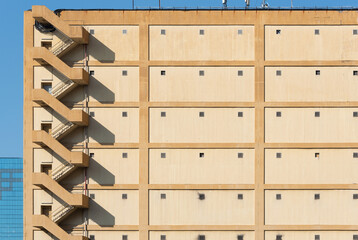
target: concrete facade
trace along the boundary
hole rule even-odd
[[[24,119],[24,240],[66,239],[71,240],[87,239],[96,240],[116,239],[129,240],[263,240],[358,239],[358,178],[358,103],[356,94],[358,86],[358,24],[356,11],[274,11],[248,10],[132,11],[117,10],[107,11],[65,10],[56,15],[44,6],[33,6],[32,11],[25,11]],[[35,27],[35,21],[56,27],[55,32],[43,33]]]

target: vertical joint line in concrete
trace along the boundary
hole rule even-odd
[[[139,131],[139,172],[140,170],[139,181],[139,240],[148,240],[149,236],[149,194],[148,190],[149,178],[148,170],[149,168],[148,163],[149,151],[148,147],[149,143],[149,114],[148,101],[149,69],[148,63],[149,57],[149,40],[148,31],[149,26],[146,22],[139,25],[139,37],[140,41],[139,46],[139,83]]]
[[[265,214],[264,213],[265,209],[264,204],[264,138],[264,67],[264,24],[262,18],[262,14],[258,12],[255,25],[255,240],[264,240],[264,226],[265,222],[264,218]]]

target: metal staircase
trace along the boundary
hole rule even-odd
[[[62,40],[57,43],[53,46],[52,46],[50,50],[54,55],[59,56],[63,55],[65,52],[65,51],[69,50],[70,47],[76,43],[71,39],[69,38],[66,39]]]
[[[65,203],[65,204],[56,209],[52,214],[52,221],[56,223],[58,223],[66,217],[75,210],[75,207],[71,205]]]
[[[51,92],[48,92],[43,89],[33,89],[32,96],[33,101],[41,105],[50,107],[67,120],[61,123],[53,129],[50,135],[44,131],[33,131],[33,142],[43,147],[48,147],[65,161],[52,171],[52,177],[44,173],[33,173],[32,180],[32,184],[48,190],[63,200],[63,204],[53,212],[51,218],[44,215],[33,215],[33,226],[39,228],[60,239],[76,240],[89,238],[82,236],[75,236],[64,231],[58,223],[62,221],[78,208],[89,208],[89,197],[83,194],[76,194],[70,192],[60,185],[60,181],[66,177],[78,167],[88,167],[89,157],[85,152],[72,151],[66,148],[59,140],[68,134],[77,127],[81,126],[85,127],[88,126],[88,115],[85,111],[78,109],[70,109],[61,102],[59,99],[79,85],[87,85],[89,78],[88,72],[81,68],[75,68],[71,67],[62,61],[60,57],[69,52],[75,46],[79,44],[88,44],[89,33],[82,26],[70,26],[47,8],[43,6],[33,6],[32,15],[35,20],[46,25],[51,24],[57,30],[56,34],[59,38],[59,42],[54,45],[49,49],[42,47],[33,47],[32,52],[33,59],[37,61],[42,65],[50,65],[67,79],[61,82],[52,88]]]
[[[58,182],[70,173],[76,168],[75,165],[72,164],[68,162],[64,162],[66,163],[60,165],[52,171],[52,176],[53,180],[57,181]]]
[[[62,81],[56,85],[52,88],[51,93],[55,98],[59,99],[72,89],[78,85],[74,83],[74,82],[69,79],[64,80],[66,81]]]
[[[60,139],[60,138],[65,136],[66,135],[70,132],[70,130],[74,129],[76,126],[75,124],[69,121],[60,124],[53,129],[51,133],[52,137],[56,139]]]

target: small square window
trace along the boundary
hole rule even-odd
[[[122,235],[122,240],[128,240],[128,235]]]
[[[353,235],[353,240],[358,240],[358,235]]]
[[[276,152],[276,158],[282,158],[282,153],[278,152],[277,154]]]
[[[198,240],[205,240],[205,235],[199,235],[199,236]]]
[[[276,240],[282,240],[282,235],[276,235]]]
[[[160,240],[166,240],[166,235],[161,235],[160,238]]]
[[[243,34],[243,30],[241,29],[238,30],[238,35],[242,35]]]
[[[205,113],[203,112],[199,112],[199,117],[204,117],[205,115]]]
[[[241,152],[238,153],[238,158],[243,158],[244,154]]]
[[[166,35],[166,30],[165,29],[161,29],[161,35]]]
[[[238,194],[238,199],[241,200],[243,199],[243,194]]]
[[[161,199],[166,199],[166,194],[160,194]]]
[[[166,71],[164,70],[161,71],[161,76],[165,76],[166,75]]]
[[[319,29],[315,29],[314,33],[316,34],[314,35],[320,35],[320,30]]]
[[[281,200],[282,198],[281,194],[276,194],[276,200]]]
[[[316,111],[315,113],[315,117],[320,117],[320,112]]]
[[[128,74],[127,70],[123,70],[122,72],[122,76],[127,76]]]
[[[358,71],[356,70],[353,71],[353,76],[358,76]]]
[[[204,76],[205,72],[204,74],[204,70],[200,70],[199,72],[199,76]]]
[[[281,76],[282,75],[282,71],[280,70],[276,70],[276,76]]]
[[[90,76],[93,76],[94,75],[94,71],[92,69],[90,72]]]
[[[161,158],[166,158],[166,153],[161,153]]]
[[[90,194],[90,198],[93,199],[95,199],[95,194]]]
[[[237,238],[237,240],[244,240],[244,235],[238,235]]]
[[[281,34],[281,30],[280,29],[276,29],[276,35],[277,35]]]
[[[166,117],[166,112],[161,112],[161,117]]]
[[[277,111],[279,112],[276,112],[276,117],[281,117],[282,116],[281,112]]]
[[[128,153],[124,152],[123,154],[122,152],[122,158],[128,158]]]
[[[205,200],[205,194],[201,194],[200,192],[199,197],[200,200]]]
[[[320,235],[315,235],[315,240],[320,240]]]
[[[202,153],[199,153],[199,157],[202,158],[204,158],[204,153],[200,152]]]
[[[95,240],[95,235],[90,235],[90,239],[89,237],[90,240]]]
[[[204,30],[202,29],[200,29],[199,33],[200,35],[204,35]]]
[[[315,153],[315,158],[319,158],[320,154],[319,153]]]
[[[358,35],[358,30],[356,29],[353,30],[353,35]]]
[[[243,117],[243,112],[238,112],[238,117]]]
[[[90,116],[93,117],[95,117],[95,112],[90,112]]]
[[[127,112],[122,112],[122,117],[127,117],[128,116]]]
[[[315,194],[314,197],[315,200],[319,200],[320,198],[320,194]]]
[[[242,70],[238,70],[238,76],[243,76],[243,71]]]
[[[319,76],[321,72],[319,71],[321,70],[316,70],[315,73],[315,75]]]
[[[353,154],[353,158],[358,158],[358,152],[354,152]]]
[[[358,200],[358,194],[353,194],[353,198],[354,200]]]
[[[93,35],[95,34],[95,30],[94,29],[90,29],[90,34]]]
[[[125,29],[123,29],[122,32],[123,34],[127,34],[127,30]]]
[[[90,155],[90,158],[92,158],[94,157],[94,153],[90,153],[89,157]]]
[[[358,112],[353,112],[353,117],[358,117]]]
[[[127,199],[127,194],[122,194],[122,199]]]

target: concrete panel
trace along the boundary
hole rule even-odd
[[[112,25],[110,26],[88,26],[84,27],[91,33],[93,31],[89,38],[89,43],[87,48],[89,59],[90,61],[95,60],[102,62],[111,62],[125,60],[139,60],[139,26],[118,26]]]
[[[93,71],[93,73],[90,77],[90,81],[88,87],[89,102],[109,103],[126,101],[129,102],[139,101],[139,67],[90,67],[90,72]]]
[[[191,240],[198,239],[199,234],[200,235],[204,235],[206,240],[237,240],[239,235],[243,235],[245,240],[253,240],[255,239],[255,235],[254,231],[199,231],[150,231],[150,232],[149,236],[151,240],[159,240],[161,239],[161,235],[165,235],[166,239],[175,240]]]
[[[117,240],[122,239],[124,235],[128,237],[126,238],[129,240],[139,240],[139,232],[137,231],[115,231],[111,230],[103,231],[94,231],[90,230],[92,231],[88,231],[88,236],[90,237],[91,235],[95,237],[94,239],[96,240],[100,240],[117,239]]]
[[[265,149],[265,183],[270,184],[353,184],[358,183],[358,177],[356,173],[358,172],[358,158],[354,158],[353,155],[356,151],[358,155],[358,149]],[[281,154],[281,156],[277,156],[277,154]],[[318,152],[318,157],[316,156]]]
[[[254,149],[150,149],[149,154],[149,169],[150,183],[153,184],[254,184],[254,161],[255,153]],[[161,156],[164,152],[165,156]]]
[[[199,142],[203,142],[207,143],[214,142],[232,143],[237,142],[254,142],[254,108],[150,108],[150,142],[172,142],[176,143],[187,142],[192,143]],[[161,117],[162,112],[165,112],[166,117]],[[204,112],[204,117],[200,117],[200,112]],[[242,117],[239,117],[239,112],[242,112]]]
[[[86,232],[88,233],[88,237],[92,236],[96,237],[93,239],[98,240],[119,239],[122,239],[123,235],[127,236],[128,240],[137,240],[139,239],[139,235],[138,231],[117,231],[113,230],[97,231],[91,231],[93,230]],[[34,239],[39,240],[53,240],[54,238],[49,235],[44,231],[34,231]],[[76,236],[83,236],[84,231],[73,231],[72,230],[71,235]]]
[[[265,67],[265,97],[266,101],[349,101],[358,101],[357,90],[358,92],[358,72],[356,76],[353,71],[358,71],[358,68],[348,67]],[[281,75],[277,77],[277,71],[281,71]],[[316,71],[319,71],[320,75],[316,75]]]
[[[106,145],[111,145],[115,143],[131,143],[138,142],[139,130],[139,110],[136,108],[90,108],[89,111],[91,116],[89,126],[88,128],[89,140],[90,143],[100,143]],[[127,117],[124,117],[123,112],[127,113]]]
[[[88,211],[89,225],[111,226],[118,225],[137,225],[139,216],[139,196],[137,190],[89,190],[89,193],[92,198],[90,201],[90,206]],[[127,199],[122,199],[122,194],[127,194]]]
[[[173,60],[177,61],[194,60],[254,60],[254,26],[242,26],[238,25],[234,26],[227,25],[225,26],[149,26],[150,41],[150,60]],[[162,34],[162,30],[165,30],[165,35]],[[199,34],[203,29],[203,35]],[[241,34],[238,33],[241,29]]]
[[[139,151],[136,149],[90,149],[89,152],[94,155],[90,159],[89,167],[87,169],[87,175],[89,180],[89,184],[111,185],[118,184],[139,184]]]
[[[268,60],[358,60],[358,46],[354,43],[358,40],[358,35],[353,35],[353,30],[358,28],[357,26],[265,26],[265,59]],[[315,34],[317,29],[320,34]],[[277,34],[277,30],[280,30],[280,34]]]
[[[150,211],[149,221],[151,225],[247,225],[254,224],[254,191],[246,190],[151,190],[149,194],[149,213]],[[205,194],[205,200],[199,200],[199,194]],[[238,194],[242,194],[243,199],[238,199]],[[165,194],[166,199],[162,199],[162,194]]]
[[[353,239],[353,235],[357,235],[358,233],[358,232],[350,231],[266,231],[265,234],[265,239],[272,240],[276,239],[277,234],[278,235],[282,235],[282,239],[289,240],[311,240],[315,239],[315,236],[318,235],[320,236],[320,239],[329,240],[351,240]]]
[[[358,112],[358,108],[265,108],[265,138],[266,142],[286,142],[290,143],[319,142],[328,143],[337,142],[358,142],[358,117],[353,117],[354,112]],[[281,112],[281,117],[277,117],[277,112]],[[320,117],[315,117],[316,112],[319,112]]]
[[[353,194],[358,194],[358,191],[354,190],[267,190],[265,193],[265,224],[270,225],[355,225],[358,220],[358,200],[353,199]],[[276,200],[276,194],[281,194],[281,200]],[[315,194],[319,194],[319,199],[315,199]]]
[[[240,101],[247,102],[254,101],[254,67],[150,67],[150,101],[177,101],[181,102],[192,101],[210,101],[214,102],[229,101]],[[161,71],[165,71],[165,75],[163,76]],[[202,70],[204,75],[200,76]]]

